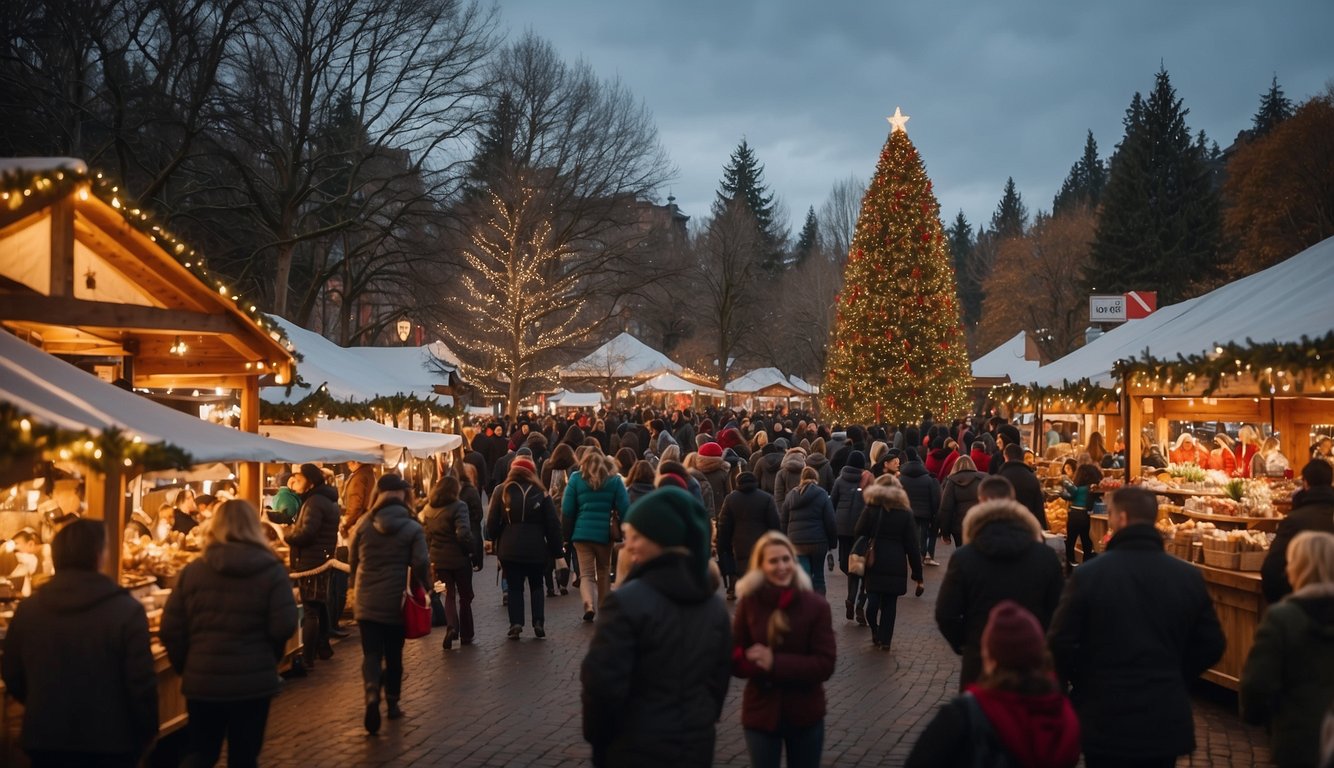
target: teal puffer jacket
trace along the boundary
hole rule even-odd
[[[610,475],[600,488],[594,491],[577,470],[569,477],[562,500],[562,525],[564,538],[571,542],[610,543],[610,518],[613,510],[623,516],[629,507],[629,498],[621,476],[614,474]]]

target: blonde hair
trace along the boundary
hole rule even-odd
[[[681,450],[679,446],[680,445],[672,444],[664,448],[660,457],[659,458],[660,461],[681,461]]]
[[[761,574],[765,550],[771,546],[783,546],[792,557],[794,570],[793,586],[796,590],[806,592],[811,591],[813,587],[810,578],[798,561],[798,556],[795,546],[787,536],[775,530],[770,530],[761,535],[752,549],[748,569],[755,574]],[[771,648],[776,648],[791,629],[790,621],[785,610],[776,609],[770,614],[766,634],[766,644]]]
[[[818,484],[819,480],[819,472],[812,467],[806,466],[801,471],[798,489],[804,491],[810,484]]]
[[[754,438],[754,449],[758,450],[768,443],[767,431],[762,430],[757,432]]]
[[[244,499],[233,499],[222,503],[215,512],[206,532],[207,546],[229,542],[254,544],[269,549],[269,543],[261,528],[258,513],[253,505]]]
[[[1288,546],[1286,574],[1294,590],[1298,590],[1311,584],[1334,584],[1334,534],[1321,531],[1304,531],[1295,536]]]
[[[950,474],[953,475],[963,471],[977,471],[977,467],[974,461],[968,456],[961,455],[956,461],[952,469]]]
[[[1238,441],[1244,444],[1249,444],[1258,445],[1261,439],[1258,431],[1252,425],[1242,425],[1238,431]]]
[[[1259,450],[1259,453],[1267,455],[1280,449],[1280,440],[1275,436],[1271,435],[1265,439]]]
[[[578,466],[580,474],[585,483],[593,490],[599,490],[607,480],[612,471],[606,458],[601,452],[589,450],[580,458]]]
[[[868,457],[870,466],[874,467],[889,452],[889,447],[884,441],[876,441],[871,444]]]

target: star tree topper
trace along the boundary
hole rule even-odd
[[[886,119],[893,127],[893,131],[903,131],[906,135],[906,124],[910,119],[910,117],[902,114],[900,109],[897,105],[894,114]]]

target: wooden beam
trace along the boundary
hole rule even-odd
[[[67,195],[55,201],[50,207],[51,216],[50,225],[50,280],[48,293],[53,297],[73,297],[74,263],[74,205],[71,196]]]
[[[218,387],[229,389],[243,389],[247,380],[257,378],[253,376],[227,375],[178,376],[167,374],[157,374],[149,376],[144,375],[136,369],[133,382],[136,387],[159,389],[175,388],[180,389],[212,389]]]
[[[239,321],[226,314],[210,314],[126,304],[82,300],[64,296],[43,296],[35,294],[4,294],[0,307],[0,321],[18,321],[48,323],[58,323],[64,327],[111,328],[129,330],[218,334],[240,334],[242,330]],[[52,279],[56,277],[55,260],[53,256]]]
[[[203,359],[189,355],[183,358],[171,358],[139,357],[136,361],[136,374],[139,379],[164,377],[240,376],[256,378],[266,372],[255,369],[246,369],[244,361],[235,358],[215,359]],[[222,385],[206,384],[211,387]]]

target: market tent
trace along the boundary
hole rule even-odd
[[[1021,332],[972,362],[971,367],[973,379],[993,380],[987,383],[999,384],[1014,382],[1026,382],[1033,379],[1041,365],[1030,348],[1031,343],[1025,330]]]
[[[1082,347],[1051,363],[1041,367],[1024,379],[1015,379],[1016,383],[1047,387],[1060,386],[1066,381],[1074,383],[1087,377],[1092,384],[1106,388],[1116,387],[1116,381],[1111,371],[1112,365],[1119,359],[1126,358],[1142,352],[1162,329],[1199,301],[1200,297],[1159,309],[1145,318],[1126,322]]]
[[[274,439],[318,447],[329,450],[356,451],[368,456],[362,460],[368,463],[396,465],[407,458],[407,452],[402,446],[387,445],[377,440],[336,431],[304,426],[281,424],[265,424],[260,427],[261,433]]]
[[[562,407],[579,408],[593,408],[601,405],[604,399],[600,392],[579,392],[563,390],[547,398],[548,402]]]
[[[372,455],[353,450],[331,450],[279,441],[217,425],[158,404],[146,398],[111,385],[28,344],[9,333],[0,333],[0,399],[55,425],[73,429],[87,429],[94,433],[114,428],[150,443],[166,442],[187,452],[199,464],[214,462],[336,462],[374,459]]]
[[[683,373],[683,368],[662,353],[655,350],[633,336],[623,332],[587,356],[563,368],[560,375],[567,378],[639,378],[655,376],[664,373]]]
[[[797,388],[809,394],[814,394],[818,391],[816,387],[798,376],[792,375],[788,377],[788,381]]]
[[[339,401],[366,402],[383,396],[414,395],[422,399],[433,397],[446,406],[454,403],[451,397],[437,394],[435,386],[449,386],[451,376],[457,373],[456,361],[451,352],[440,342],[418,347],[342,347],[318,334],[278,317],[271,318],[284,330],[301,357],[297,367],[297,375],[308,386],[270,387],[261,390],[261,398],[268,402],[289,404],[299,402],[322,386],[326,387],[329,395]]]
[[[462,446],[462,438],[457,435],[400,429],[371,420],[338,420],[320,419],[317,423],[317,429],[339,432],[369,439],[379,440],[383,444],[400,446],[411,452],[415,456],[425,456],[448,452]]]
[[[810,390],[798,387],[776,368],[768,367],[751,371],[729,382],[726,388],[727,392],[738,394],[759,394],[765,397],[803,396],[811,394]]]
[[[672,373],[663,373],[631,389],[636,393],[654,392],[681,393],[697,393],[721,398],[725,393],[720,390],[686,380]]]

